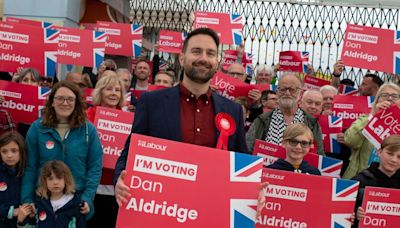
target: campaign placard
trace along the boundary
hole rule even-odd
[[[309,52],[303,51],[304,52],[296,51],[282,51],[284,52],[280,52],[279,59],[279,71],[284,71],[303,72],[307,72],[307,67],[309,59]]]
[[[365,209],[366,215],[364,219],[358,223],[360,228],[385,227],[398,227],[400,223],[400,189],[394,189],[375,187],[368,187],[368,185],[365,189],[362,207]]]
[[[400,122],[399,124],[400,117],[400,110],[397,105],[393,105],[387,109],[378,112],[370,119],[368,123],[362,131],[362,134],[373,144],[375,148],[380,148],[382,141],[386,138],[391,135],[400,135]]]
[[[186,34],[181,32],[172,31],[166,30],[160,30],[159,35],[159,40],[158,44],[159,44],[158,50],[161,52],[176,53],[178,54],[182,52],[183,44],[184,41],[186,37]]]
[[[234,14],[221,13],[203,12],[194,12],[194,23],[193,25],[195,29],[202,27],[210,28],[216,31],[220,39],[220,44],[233,44],[238,45],[242,44],[243,40],[242,30],[244,21],[244,17],[242,15]]]
[[[343,161],[309,152],[304,158],[304,162],[305,161],[316,168],[318,168],[321,173],[321,175],[326,176],[335,177],[339,178],[342,165],[343,165]],[[253,154],[262,157],[264,161],[264,166],[270,165],[280,158],[286,159],[286,151],[284,147],[271,143],[261,140],[256,140],[254,147]]]
[[[23,24],[7,22],[0,22],[0,71],[15,72],[18,67],[26,68],[31,67],[37,69],[41,75],[50,76],[54,76],[57,59],[56,57],[59,33],[60,31],[42,28],[38,26],[31,26]]]
[[[223,58],[221,63],[221,67],[225,70],[227,70],[230,65],[236,62],[237,62],[239,53],[239,51],[235,50],[225,50],[224,53]],[[242,64],[245,69],[247,75],[252,74],[253,66],[253,54],[245,52],[243,52],[242,57]]]
[[[71,64],[81,66],[95,67],[98,68],[103,61],[104,57],[105,49],[105,44],[107,36],[102,32],[87,30],[71,28],[61,27],[54,27],[60,31],[58,47],[57,55],[57,59],[58,63]]]
[[[6,109],[11,115],[14,122],[21,123],[25,123],[29,124],[35,121],[41,115],[41,111],[44,107],[47,97],[50,92],[50,89],[42,87],[27,85],[11,82],[0,80],[0,95],[4,97],[4,101],[0,105],[0,107]]]
[[[350,66],[373,70],[390,73],[400,73],[400,34],[393,30],[350,24],[348,24],[345,34],[343,47],[341,56],[341,60],[346,63],[347,66]]]
[[[357,89],[353,87],[342,84],[340,84],[338,90],[339,94],[345,95],[349,95],[354,96],[358,95],[358,89]]]
[[[337,140],[338,134],[342,133],[343,131],[343,122],[342,118],[337,116],[331,115],[319,115],[318,118],[318,122],[321,127],[321,130],[323,138],[324,148],[325,152],[336,153],[340,153],[340,144]]]
[[[262,181],[267,181],[269,184],[266,189],[266,203],[260,218],[255,226],[256,228],[267,227],[335,227],[351,228],[351,218],[354,208],[359,184],[357,181],[312,175],[269,169],[263,169]]]
[[[127,138],[130,134],[133,121],[134,117],[134,113],[130,112],[125,112],[121,110],[108,108],[97,106],[95,115],[94,124],[96,128],[102,145],[103,151],[103,167],[105,168],[114,169],[115,164],[123,149]]]
[[[326,80],[311,76],[307,75],[304,78],[303,90],[307,91],[308,90],[318,90],[323,86],[332,84],[331,83],[331,82]]]
[[[239,228],[254,227],[256,211],[262,168],[262,158],[240,153],[172,141],[136,134],[132,134],[127,162],[125,184],[129,186],[132,196],[119,209],[117,224],[117,228],[148,227],[189,227],[193,228],[216,227],[235,227]]]
[[[44,28],[50,29],[54,29],[54,24],[52,23],[41,21],[31,20],[22,18],[8,17],[9,16],[5,17],[5,22],[19,23],[32,26],[38,26]]]
[[[349,128],[354,121],[362,114],[368,115],[373,105],[375,97],[371,96],[351,96],[339,95],[335,95],[333,101],[333,106],[332,111],[334,116],[342,117],[343,121],[343,128],[345,129]]]
[[[252,85],[244,82],[238,79],[234,78],[219,71],[215,74],[213,78],[212,77],[211,85],[214,85],[217,89],[217,93],[231,100],[233,100],[237,97],[238,97],[242,96],[247,97],[250,90],[255,89],[257,89],[261,91],[270,90],[275,90],[275,86],[268,84]]]
[[[114,23],[102,21],[99,21],[95,24],[98,31],[106,33],[107,39],[105,46],[105,54],[115,55],[130,56],[135,58],[140,56],[141,53],[142,41],[143,26],[141,25],[134,24]]]

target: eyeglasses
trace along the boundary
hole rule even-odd
[[[395,101],[399,99],[400,99],[400,95],[398,94],[391,94],[387,93],[383,93],[378,97],[380,97],[385,100],[389,100],[390,96],[394,102]]]
[[[304,148],[310,148],[312,144],[312,142],[308,141],[300,141],[293,139],[289,139],[286,141],[288,141],[290,146],[295,147],[300,143],[301,147]]]
[[[67,102],[67,104],[73,104],[75,102],[76,98],[72,97],[68,97],[56,96],[55,98],[54,96],[54,101],[58,104],[63,104],[66,100]]]
[[[112,67],[106,67],[105,69],[107,70],[116,71],[116,69]]]
[[[285,94],[287,90],[288,92],[289,90],[290,94],[296,94],[303,89],[297,87],[295,88],[290,87],[286,88],[278,87],[277,90],[277,92],[281,94]]]

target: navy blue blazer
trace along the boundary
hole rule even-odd
[[[182,141],[180,116],[179,93],[179,86],[175,86],[175,87],[144,93],[138,101],[131,133],[135,133],[176,141]],[[245,141],[245,133],[243,119],[243,111],[240,105],[221,96],[213,92],[212,96],[215,114],[222,112],[227,113],[232,116],[236,123],[236,132],[228,138],[228,150],[237,152],[249,153]],[[128,153],[130,141],[130,137],[128,137],[123,150],[116,164],[114,176],[113,180],[115,184],[121,172],[125,169]],[[216,129],[217,134],[214,137],[219,138],[219,131]]]

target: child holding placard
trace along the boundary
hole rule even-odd
[[[299,173],[303,173],[317,175],[321,175],[320,171],[317,168],[310,165],[305,161],[303,159],[313,146],[313,134],[311,130],[305,125],[301,123],[295,123],[288,126],[285,131],[283,135],[282,145],[286,150],[286,159],[279,159],[275,162],[267,167],[268,168],[276,169],[295,172]]]
[[[362,203],[364,192],[365,187],[369,186],[400,189],[400,135],[392,135],[383,140],[380,148],[377,153],[380,158],[380,163],[374,162],[370,165],[370,167],[362,171],[356,176],[352,179],[360,182],[358,195],[356,203],[357,213],[356,213],[358,221],[364,219],[365,215],[365,210],[360,206]]]

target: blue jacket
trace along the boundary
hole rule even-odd
[[[299,167],[299,169],[295,169],[292,164],[291,164],[285,160],[280,158],[272,164],[266,167],[268,168],[281,170],[293,172],[303,173],[317,175],[321,176],[321,172],[316,168],[310,165],[305,161],[303,160]]]
[[[34,201],[37,212],[35,218],[31,219],[28,218],[22,223],[17,224],[21,227],[25,227],[28,228],[32,227],[43,228],[86,228],[86,219],[84,214],[80,213],[81,199],[79,195],[75,194],[73,198],[62,207],[55,212],[54,213],[53,208],[49,199],[42,198],[38,196],[35,197]]]
[[[21,177],[16,177],[16,170],[8,167],[2,163],[0,166],[0,227],[5,228],[16,228],[16,218],[8,219],[7,216],[11,206],[15,208],[19,207],[20,199]]]
[[[37,181],[40,169],[47,161],[54,160],[61,160],[70,168],[76,185],[76,190],[82,193],[82,200],[90,204],[90,212],[89,219],[94,212],[93,201],[101,177],[103,150],[97,132],[94,126],[88,121],[80,127],[71,129],[62,140],[57,131],[53,128],[46,127],[41,124],[42,119],[37,119],[31,126],[27,135],[26,140],[28,151],[28,158],[26,170],[23,176],[21,194],[21,203],[28,203],[33,202],[34,192],[36,188]]]
[[[132,128],[132,133],[136,133],[175,141],[182,141],[180,117],[179,95],[180,91],[179,85],[171,88],[159,90],[151,92],[143,93],[138,103]],[[228,149],[232,151],[248,153],[247,147],[245,141],[245,135],[243,119],[243,111],[240,105],[225,98],[213,92],[212,96],[215,114],[222,112],[227,113],[232,116],[236,123],[236,132],[228,138]],[[129,136],[124,148],[116,164],[113,182],[115,184],[121,172],[125,169],[129,147],[130,138]],[[219,138],[219,132],[216,128],[216,133],[215,137]]]

